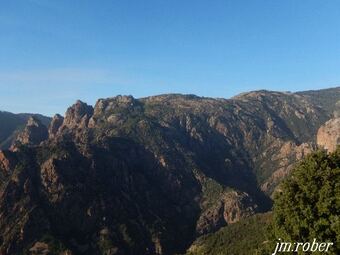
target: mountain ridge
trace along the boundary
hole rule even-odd
[[[48,138],[34,143],[28,142],[32,133],[28,125],[12,151],[0,152],[0,209],[1,251],[5,254],[18,254],[23,251],[30,254],[30,250],[41,244],[53,254],[65,253],[72,254],[170,254],[183,253],[197,237],[217,231],[222,227],[261,212],[270,210],[271,202],[270,197],[279,187],[280,182],[289,174],[294,163],[316,148],[318,131],[328,120],[336,117],[336,102],[340,100],[340,87],[330,91],[319,91],[323,96],[290,93],[259,91],[238,95],[236,99],[221,99],[203,98],[192,95],[162,95],[136,99],[131,96],[119,96],[98,100],[93,107],[79,100],[67,110],[65,116],[55,115],[48,129]],[[329,93],[333,95],[330,102],[322,103]],[[312,100],[319,97],[316,105]],[[327,132],[327,125],[322,132]],[[322,139],[333,139],[326,136]]]

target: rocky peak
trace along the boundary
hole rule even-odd
[[[35,145],[39,145],[40,143],[48,138],[48,131],[46,126],[42,124],[40,120],[34,116],[30,116],[28,120],[26,125],[24,129],[17,137],[12,146],[12,149],[16,149],[14,148],[21,144],[24,145],[28,145],[32,146]]]
[[[40,119],[39,121],[37,118],[36,118],[32,116],[30,117],[29,118],[27,122],[27,125],[25,126],[30,127],[37,127],[41,125]]]
[[[131,105],[132,104],[136,101],[133,96],[129,95],[130,96],[123,95],[119,95],[114,98],[117,103],[123,104],[127,104]]]
[[[63,125],[68,127],[71,128],[81,125],[82,126],[86,126],[89,119],[93,114],[93,107],[79,100],[66,111],[65,119],[64,120]]]
[[[126,96],[118,95],[118,96],[110,98],[104,99],[99,99],[96,104],[94,111],[95,115],[115,111],[113,110],[125,108],[126,109],[132,108],[138,104],[139,102],[134,97],[130,96]]]
[[[61,126],[62,126],[64,119],[61,115],[57,114],[53,117],[53,118],[50,124],[48,132],[49,132],[49,136],[52,137],[57,134],[58,131]]]
[[[105,99],[99,99],[95,105],[93,117],[90,119],[88,127],[93,128],[99,123],[104,122],[108,122],[113,125],[121,125],[126,119],[127,115],[132,114],[138,114],[142,112],[142,103],[138,100],[131,96],[126,96],[118,95],[118,96]]]

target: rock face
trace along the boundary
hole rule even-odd
[[[48,133],[51,138],[57,135],[59,129],[62,125],[64,121],[64,119],[61,115],[57,114],[52,118],[52,119],[48,129]]]
[[[272,173],[269,178],[264,181],[261,186],[261,190],[267,194],[271,194],[275,189],[278,185],[282,179],[289,175],[294,165],[293,163],[298,161],[308,154],[313,150],[315,146],[311,143],[307,143],[297,144],[291,141],[280,144],[280,150],[271,157],[271,162],[277,162],[275,169]],[[270,145],[266,151],[270,151],[271,147]]]
[[[231,192],[225,192],[215,204],[202,212],[197,222],[196,232],[200,235],[213,232],[226,225],[231,224],[237,222],[241,219],[255,214],[258,210],[258,206],[247,193],[243,192],[229,191]]]
[[[26,145],[30,146],[39,145],[40,143],[48,138],[48,131],[46,126],[42,124],[40,120],[38,118],[31,116],[28,120],[26,125],[24,129],[17,137],[14,143],[13,144],[12,148],[14,148],[20,145]]]
[[[328,121],[322,126],[320,128],[318,131],[317,136],[317,144],[325,149],[330,152],[334,152],[338,144],[339,146],[340,144],[340,118],[335,118]]]
[[[13,167],[15,165],[14,161],[14,156],[12,152],[8,151],[0,151],[0,168],[8,173]]]
[[[0,154],[1,191],[0,202],[0,254],[42,253],[61,254],[182,254],[196,237],[218,230],[222,226],[236,222],[240,219],[271,208],[270,196],[282,179],[288,175],[293,164],[316,147],[316,134],[321,125],[330,119],[335,108],[334,104],[340,99],[340,87],[331,91],[288,93],[261,91],[246,93],[229,100],[205,98],[189,95],[164,95],[139,99],[127,95],[98,100],[94,108],[79,100],[67,110],[65,118],[55,115],[48,130],[32,119],[20,136],[21,146],[15,151],[5,151]],[[32,135],[39,127],[42,136]],[[319,99],[324,97],[333,99],[327,103]]]
[[[17,163],[17,159],[16,158],[15,153],[14,153],[10,151],[1,151],[0,149],[0,197],[1,197],[3,189],[5,188],[8,178],[12,175],[14,168],[14,167]]]
[[[68,109],[66,113],[65,118],[63,122],[63,128],[68,127],[66,128],[71,129],[79,127],[86,127],[88,123],[89,118],[92,116],[93,112],[93,107],[88,105],[82,101],[78,100],[74,105],[69,108]]]

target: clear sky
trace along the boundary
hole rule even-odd
[[[166,93],[193,93],[201,96],[230,97],[241,92],[259,89],[290,91],[314,89],[338,86],[340,81],[340,0],[152,0],[11,0],[1,1],[0,14],[0,109],[15,112],[37,112],[49,115],[65,112],[66,108],[78,99],[94,104],[97,98],[114,96],[118,94],[130,94],[137,97]]]

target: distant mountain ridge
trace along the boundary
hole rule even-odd
[[[294,163],[319,146],[329,147],[338,142],[333,134],[338,132],[336,128],[340,87],[326,90],[291,93],[267,91],[263,90],[241,94],[231,99],[204,98],[191,95],[169,94],[136,99],[131,96],[119,96],[98,100],[94,107],[80,101],[68,108],[64,117],[57,114],[45,128],[34,117],[17,137],[11,151],[0,152],[0,250],[3,254],[33,253],[40,248],[54,254],[183,254],[193,241],[200,236],[218,231],[222,227],[271,208],[270,196],[278,189],[280,183],[290,172]],[[36,133],[37,129],[45,133],[41,137]]]

